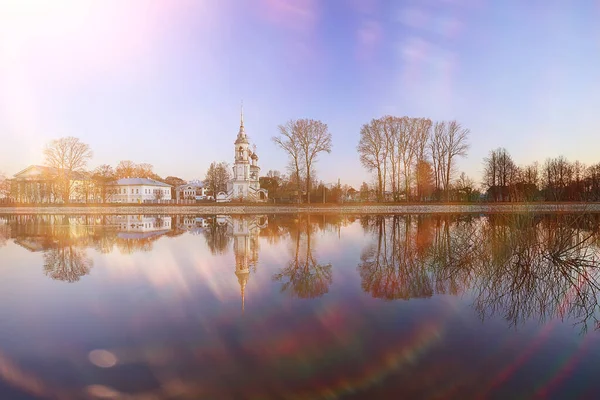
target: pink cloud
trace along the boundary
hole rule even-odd
[[[380,23],[374,20],[364,20],[357,32],[357,38],[358,44],[357,55],[359,59],[369,59],[373,57],[377,50],[383,38],[383,30]]]
[[[283,0],[261,0],[260,5],[260,10],[264,18],[271,23],[290,31],[305,35],[311,34],[314,30],[319,16],[319,7],[316,0],[297,0],[293,1]]]

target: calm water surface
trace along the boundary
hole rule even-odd
[[[319,215],[186,217],[135,216],[0,216],[0,399],[56,398],[185,399],[490,398],[600,398],[600,333],[597,329],[599,278],[600,215],[323,216]]]

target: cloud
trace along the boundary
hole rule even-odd
[[[357,31],[357,57],[364,60],[372,58],[376,52],[383,39],[383,30],[381,24],[375,20],[366,20],[361,23],[361,25]]]
[[[409,27],[413,28],[422,29],[426,29],[430,24],[431,18],[429,14],[424,10],[420,8],[414,7],[406,7],[408,8],[401,9],[398,14],[398,18],[401,23]]]
[[[414,102],[424,107],[447,111],[451,108],[454,79],[454,73],[458,62],[457,55],[452,51],[443,48],[419,36],[412,36],[400,43],[398,53],[401,68],[400,85],[404,94],[409,93]]]
[[[304,35],[308,35],[313,33],[319,17],[319,7],[316,0],[297,0],[293,1],[283,0],[261,0],[259,7],[262,15],[267,21],[285,30]]]

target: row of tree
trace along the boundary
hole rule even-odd
[[[524,166],[518,166],[505,148],[499,148],[491,151],[484,161],[483,187],[486,191],[488,201],[534,201],[538,200],[553,201],[600,201],[600,163],[588,166],[578,161],[570,162],[564,157],[549,158],[541,165],[537,162]]]
[[[357,148],[362,165],[376,176],[376,197],[378,201],[391,200],[397,201],[428,200],[435,194],[439,197],[445,193],[446,201],[450,199],[451,180],[456,168],[456,158],[466,156],[469,147],[468,141],[469,130],[464,128],[456,121],[433,122],[426,118],[418,118],[386,116],[375,119],[362,126]],[[387,196],[388,188],[391,196]]]
[[[469,130],[456,121],[433,121],[427,118],[398,117],[389,115],[372,120],[361,127],[357,149],[361,164],[374,175],[374,183],[370,186],[364,182],[356,199],[383,201],[478,201],[482,199],[489,201],[600,201],[600,163],[588,167],[579,161],[571,162],[563,157],[547,159],[543,164],[517,165],[505,148],[499,148],[491,151],[483,161],[484,171],[480,186],[463,172],[455,179],[457,172],[456,159],[467,155]],[[172,176],[163,179],[154,172],[151,164],[123,160],[114,167],[104,164],[89,172],[85,169],[93,154],[90,146],[72,136],[51,141],[44,150],[45,164],[53,170],[43,179],[46,183],[33,191],[24,186],[11,184],[8,178],[0,176],[0,197],[35,202],[42,198],[68,202],[74,189],[81,192],[78,196],[86,200],[107,201],[112,194],[110,183],[117,179],[131,177],[144,177],[167,183],[175,187],[186,183],[183,179]],[[279,134],[271,140],[288,155],[287,175],[273,170],[260,178],[261,186],[269,191],[270,198],[291,201],[312,201],[343,202],[354,189],[344,185],[326,185],[316,178],[315,166],[321,153],[330,153],[332,149],[332,137],[325,122],[309,119],[297,119],[278,126]],[[207,170],[204,183],[211,195],[227,189],[227,183],[231,177],[230,165],[225,162],[213,162]],[[83,176],[86,183],[75,185]],[[484,196],[478,191],[481,186]]]

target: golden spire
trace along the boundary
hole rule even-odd
[[[243,99],[241,102],[241,111],[240,115],[241,119],[241,123],[240,127],[242,128],[244,127],[243,114]]]

